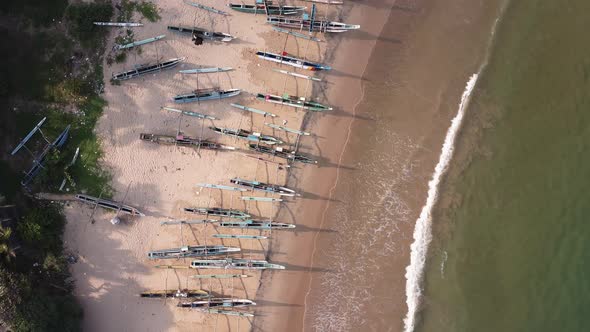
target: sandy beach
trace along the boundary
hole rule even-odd
[[[254,100],[257,92],[309,96],[312,92],[311,83],[271,71],[276,66],[255,57],[257,49],[280,53],[284,48],[287,52],[312,60],[322,60],[326,44],[298,40],[273,31],[265,22],[265,16],[230,12],[231,16],[221,16],[189,6],[180,1],[159,1],[161,20],[134,29],[136,41],[165,33],[165,40],[141,47],[141,53],[131,52],[124,63],[103,66],[105,78],[138,64],[185,56],[185,61],[174,69],[123,82],[120,86],[107,84],[104,95],[108,106],[97,128],[105,154],[103,164],[112,174],[115,199],[122,200],[129,186],[126,203],[137,207],[147,215],[141,218],[126,218],[121,225],[114,226],[109,223],[112,213],[97,211],[93,217],[96,223],[90,223],[91,209],[73,203],[66,208],[68,223],[65,239],[67,248],[80,256],[79,262],[72,267],[76,282],[76,290],[85,310],[85,330],[92,331],[179,331],[200,329],[205,330],[250,330],[252,319],[200,314],[194,311],[177,309],[175,301],[142,300],[136,295],[143,290],[176,289],[204,289],[220,296],[255,299],[261,276],[261,272],[247,271],[251,278],[208,281],[200,282],[189,277],[199,272],[195,270],[154,269],[155,264],[189,265],[191,260],[156,262],[147,260],[148,250],[179,247],[183,245],[221,244],[242,247],[242,258],[265,259],[270,242],[254,240],[218,240],[211,237],[217,230],[212,226],[160,226],[160,221],[178,218],[200,219],[182,213],[182,207],[215,206],[245,210],[262,219],[273,219],[279,209],[293,205],[289,200],[282,205],[240,201],[240,195],[195,187],[196,183],[229,184],[229,179],[235,177],[272,183],[283,184],[288,174],[274,165],[243,157],[248,152],[246,142],[214,134],[207,126],[247,129],[273,135],[295,145],[295,137],[266,127],[265,122],[284,123],[293,128],[300,128],[305,112]],[[140,133],[176,135],[178,129],[188,136],[200,137],[236,147],[238,151],[220,152],[154,144],[140,141]],[[217,87],[224,89],[237,88],[242,90],[241,95],[231,99],[174,106],[171,97],[199,88]],[[188,35],[171,33],[165,29],[167,25],[193,25],[234,35],[237,39],[229,43],[211,43],[195,46]],[[234,71],[218,74],[182,75],[177,70],[197,67],[233,67]],[[220,120],[200,120],[160,110],[163,105],[213,116]],[[230,102],[266,110],[279,116],[274,118],[247,113],[231,107]],[[220,0],[200,2],[225,11],[230,11]],[[301,142],[303,153],[313,144],[311,140]],[[117,32],[113,32],[107,49],[111,47]],[[314,166],[293,165],[293,169]],[[295,220],[275,220],[300,224]],[[274,232],[272,241],[279,241]]]
[[[97,129],[105,154],[103,165],[112,173],[116,199],[122,200],[129,186],[126,202],[146,212],[146,218],[126,218],[121,225],[110,225],[111,212],[96,211],[90,224],[91,209],[74,203],[67,207],[66,247],[81,258],[71,267],[76,280],[76,293],[85,308],[85,331],[220,331],[355,330],[367,320],[353,318],[366,311],[374,329],[401,330],[405,311],[404,276],[413,224],[425,199],[426,186],[467,77],[472,74],[482,56],[489,18],[481,14],[490,8],[464,0],[448,8],[436,1],[351,1],[342,6],[319,5],[319,12],[337,21],[362,25],[360,30],[327,37],[325,43],[310,42],[274,32],[261,15],[230,12],[231,16],[221,16],[188,6],[180,1],[157,1],[162,19],[134,30],[136,40],[166,34],[166,38],[129,54],[125,63],[104,66],[105,77],[138,64],[186,56],[186,61],[175,69],[127,81],[118,86],[106,84],[104,97],[109,103]],[[247,271],[251,278],[199,282],[189,277],[200,271],[152,268],[157,264],[189,265],[190,259],[172,262],[149,261],[146,254],[149,250],[201,244],[219,244],[241,247],[243,258],[264,259],[287,266],[285,271]],[[356,262],[366,258],[337,245],[364,241],[349,236],[358,230],[340,228],[349,224],[371,225],[350,210],[362,198],[399,202],[390,239],[377,243],[379,252],[394,242],[394,248],[386,252],[390,260],[373,285],[366,279],[346,279],[363,271],[348,273],[332,253],[338,249]],[[181,211],[188,206],[217,206],[247,210],[258,217],[298,225],[295,231],[272,232],[270,240],[217,240],[210,235],[222,231],[210,226],[160,226],[160,220],[192,218]],[[207,126],[238,128],[264,132],[295,145],[296,137],[265,127],[264,122],[284,123],[293,128],[301,128],[314,134],[301,140],[300,151],[318,158],[318,166],[297,164],[287,170],[245,157],[247,143],[213,133]],[[204,314],[176,308],[176,300],[142,300],[136,295],[143,290],[199,288],[225,296],[257,301],[253,319]],[[239,194],[198,188],[195,183],[228,184],[232,176],[290,186],[304,195],[278,204],[242,202]],[[256,50],[283,51],[332,65],[333,71],[317,75],[325,81],[318,84],[272,72],[278,66],[255,58]],[[374,151],[363,144],[365,138],[375,146],[395,149],[386,168],[405,177],[390,188],[366,189],[353,181],[371,182],[366,178],[377,173],[363,168],[364,151]],[[175,135],[178,130],[192,137],[202,137],[241,149],[237,151],[219,152],[153,144],[138,140],[140,133]],[[258,101],[254,97],[257,92],[310,96],[335,108],[327,114],[311,114]],[[175,106],[170,99],[176,94],[213,86],[243,89],[240,97]],[[237,36],[231,43],[207,43],[196,47],[187,36],[166,31],[166,25],[193,25]],[[234,67],[234,71],[220,74],[182,75],[177,70],[199,67]],[[164,105],[211,115],[219,119],[203,121],[160,110]],[[370,91],[377,92],[384,83],[395,96],[386,103],[366,103]],[[388,290],[379,303],[386,310],[375,310],[365,302],[371,287]],[[248,113],[231,107],[232,102],[278,114],[277,119]],[[380,123],[388,124],[394,138],[374,142],[372,135],[381,130]],[[373,49],[384,49],[400,57],[392,62],[372,58]],[[209,0],[199,2],[229,12],[224,2]],[[327,280],[342,280],[331,289]],[[447,47],[450,35],[454,36],[453,47]],[[387,62],[387,73],[378,63]],[[326,305],[326,301],[340,304],[336,307]]]

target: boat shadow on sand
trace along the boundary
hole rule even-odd
[[[290,264],[286,262],[278,261],[273,261],[273,263],[285,266],[285,272],[293,271],[302,272],[309,272],[330,273],[337,273],[340,271],[336,271],[331,269],[326,268],[309,266],[305,266]]]

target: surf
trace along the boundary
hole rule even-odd
[[[453,155],[456,137],[461,127],[465,113],[469,103],[472,92],[476,85],[479,76],[479,72],[471,76],[462,95],[457,114],[452,120],[450,126],[447,131],[439,161],[436,166],[432,178],[428,184],[428,193],[426,202],[416,222],[413,236],[414,240],[411,246],[410,263],[406,269],[406,303],[408,307],[408,312],[404,320],[404,332],[413,332],[416,322],[416,317],[420,304],[422,292],[421,288],[429,245],[432,239],[432,212],[438,198],[438,193],[439,185],[448,167]]]

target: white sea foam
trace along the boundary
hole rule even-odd
[[[452,121],[446,135],[439,161],[435,168],[432,178],[429,182],[427,200],[416,223],[414,231],[414,241],[411,246],[410,263],[406,269],[406,301],[408,308],[408,312],[404,322],[406,332],[412,332],[415,326],[417,313],[420,305],[422,289],[421,288],[428,248],[432,238],[431,230],[432,222],[432,211],[438,197],[438,192],[439,184],[451,160],[453,154],[455,139],[460,127],[473,90],[476,84],[479,74],[473,74],[468,81],[460,102],[458,113]]]

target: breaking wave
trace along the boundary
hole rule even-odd
[[[451,160],[453,154],[455,138],[460,128],[472,92],[476,84],[479,74],[478,73],[471,76],[462,95],[458,112],[452,121],[445,138],[439,161],[435,168],[432,178],[428,184],[428,193],[426,202],[416,222],[413,236],[414,240],[411,246],[410,263],[406,269],[406,301],[408,308],[408,312],[404,322],[404,332],[412,332],[414,329],[422,292],[421,288],[429,243],[431,242],[432,236],[431,232],[432,218],[431,214],[438,197],[438,192],[439,184]]]

